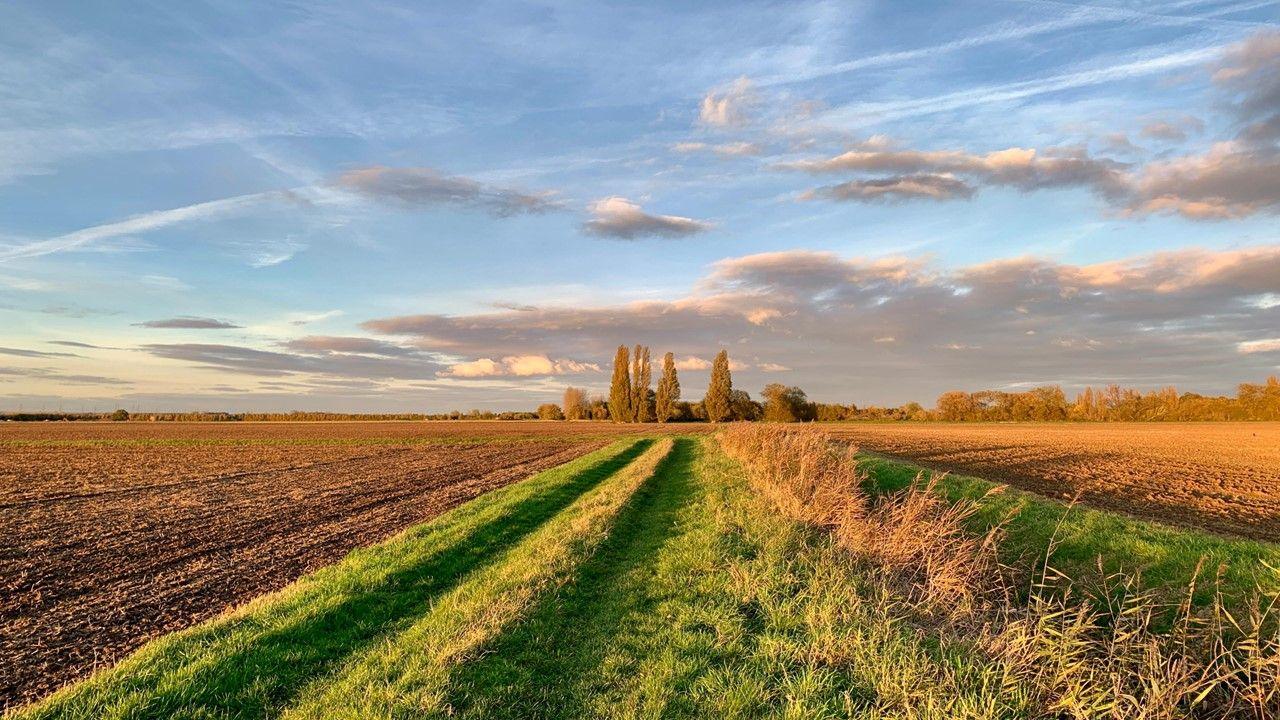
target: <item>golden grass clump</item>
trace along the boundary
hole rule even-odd
[[[1233,614],[1219,597],[1206,611],[1193,609],[1192,586],[1182,602],[1170,606],[1163,594],[1141,588],[1136,577],[1117,574],[1105,575],[1097,588],[1087,590],[1051,567],[1052,544],[1037,567],[1015,568],[999,563],[1000,526],[978,535],[965,526],[982,501],[949,502],[936,491],[937,478],[922,478],[897,494],[873,502],[862,490],[855,450],[816,429],[756,425],[728,428],[718,435],[723,450],[743,466],[752,489],[785,515],[828,532],[886,605],[885,612],[939,638],[948,647],[964,652],[1002,689],[1015,714],[1035,717],[1163,720],[1178,718],[1280,718],[1280,636],[1273,599],[1258,598]]]

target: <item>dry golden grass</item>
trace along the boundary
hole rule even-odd
[[[964,521],[975,509],[973,502],[945,503],[923,481],[894,496],[872,502],[858,489],[863,479],[849,448],[830,447],[822,430],[757,426],[728,429],[719,436],[725,452],[742,463],[754,488],[785,514],[829,531],[869,582],[879,587],[886,614],[910,618],[924,631],[938,634],[944,646],[963,649],[983,672],[1036,717],[1155,719],[1193,717],[1272,718],[1280,714],[1280,642],[1272,606],[1259,600],[1234,615],[1217,602],[1206,612],[1193,611],[1188,601],[1173,609],[1177,619],[1170,630],[1162,629],[1170,609],[1131,578],[1111,575],[1102,594],[1089,597],[1074,595],[1069,581],[1050,567],[1011,569],[995,560],[1000,528],[976,537],[965,533]],[[1015,589],[1030,577],[1031,587],[1024,600]]]

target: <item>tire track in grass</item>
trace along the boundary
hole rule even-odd
[[[520,618],[539,597],[568,581],[583,560],[590,557],[609,536],[622,509],[652,476],[673,447],[672,439],[661,439],[621,473],[587,493],[493,563],[473,573],[467,580],[439,599],[427,614],[406,631],[386,638],[349,663],[336,676],[314,684],[284,716],[293,720],[305,718],[400,718],[451,714],[446,703],[449,679],[454,669]]]
[[[286,590],[258,599],[235,613],[150,643],[118,666],[67,688],[13,718],[163,718],[183,717],[253,718],[276,715],[312,680],[326,676],[350,657],[367,649],[381,637],[401,631],[431,609],[430,603],[500,557],[502,549],[516,545],[566,508],[633,463],[653,442],[645,440],[620,443],[484,496],[380,544],[356,552],[338,564],[308,576]]]
[[[704,676],[732,663],[754,643],[752,613],[730,594],[721,555],[743,549],[725,547],[706,496],[713,491],[699,474],[700,443],[680,438],[672,454],[619,517],[615,531],[562,591],[546,597],[529,619],[496,641],[479,659],[458,668],[451,680],[449,710],[462,717],[525,718],[698,716],[691,689]]]

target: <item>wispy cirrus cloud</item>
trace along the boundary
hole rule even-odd
[[[225,216],[279,197],[281,193],[274,192],[254,193],[141,214],[123,220],[101,224],[44,240],[29,241],[0,247],[0,263],[89,248],[97,243],[138,233],[144,233],[180,223],[204,220]]]
[[[295,377],[306,382],[331,381],[355,381],[422,380],[433,379],[444,366],[429,353],[407,349],[391,351],[390,344],[371,339],[367,345],[359,345],[359,338],[313,338],[291,344],[286,343],[283,351],[236,345],[205,343],[149,344],[139,348],[152,356],[182,362],[191,366],[261,377]]]
[[[552,192],[534,193],[487,185],[467,177],[447,175],[433,168],[372,166],[345,171],[333,181],[336,186],[379,201],[393,203],[406,208],[425,208],[439,206],[455,206],[476,209],[501,218],[523,214],[540,214],[564,208]]]
[[[0,347],[0,354],[30,358],[76,357],[74,353],[56,352],[48,352],[19,348]]]

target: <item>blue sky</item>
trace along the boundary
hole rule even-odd
[[[700,397],[708,358],[724,346],[737,361],[736,383],[754,394],[768,381],[798,384],[820,399],[866,404],[929,401],[943,389],[1121,382],[1225,393],[1280,366],[1280,1],[1079,3],[1037,1],[969,3],[469,4],[110,3],[15,2],[0,7],[0,407],[32,408],[433,410],[534,406],[570,384],[603,390],[613,346],[639,341],[680,358],[687,396]]]

